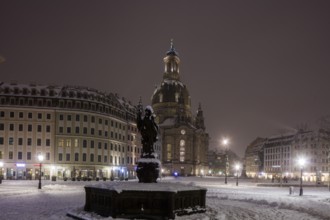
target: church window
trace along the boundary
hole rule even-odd
[[[167,153],[167,160],[170,161],[172,160],[172,148],[171,144],[167,144],[167,149],[166,147]]]
[[[169,61],[166,66],[166,73],[167,71],[168,73],[171,68],[171,63]]]
[[[184,162],[185,160],[185,140],[180,140],[180,162]]]
[[[185,145],[185,140],[180,140],[180,147],[184,147]]]

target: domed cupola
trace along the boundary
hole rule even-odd
[[[166,57],[164,58],[165,70],[163,76],[163,80],[161,84],[157,86],[152,97],[152,105],[156,113],[159,118],[158,123],[162,123],[166,118],[176,118],[180,111],[180,115],[184,114],[186,118],[191,118],[191,105],[190,96],[187,87],[180,81],[179,68],[180,58],[179,60],[178,54],[174,47],[172,39],[170,49],[166,54]]]
[[[171,46],[169,51],[167,51],[166,56],[164,59],[165,67],[165,69],[163,77],[165,79],[176,80],[180,80],[179,71],[179,66],[180,60],[176,51],[173,44],[173,40],[171,40]]]

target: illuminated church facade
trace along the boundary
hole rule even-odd
[[[180,63],[180,59],[177,52],[174,47],[172,41],[170,49],[166,54],[164,61],[165,68],[161,84],[157,86],[152,96],[152,106],[156,115],[156,121],[159,125],[160,130],[161,148],[162,170],[163,175],[179,175],[183,176],[192,175],[205,175],[208,171],[207,153],[209,142],[209,136],[205,129],[203,112],[200,103],[195,116],[192,112],[191,107],[191,98],[188,90],[186,86],[180,79],[179,67]]]

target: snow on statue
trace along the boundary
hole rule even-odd
[[[137,125],[138,129],[140,132],[142,137],[142,141],[141,142],[143,146],[142,153],[143,157],[151,157],[154,152],[153,144],[157,141],[158,127],[154,120],[153,110],[151,106],[147,106],[145,109],[145,113],[143,117],[142,116],[142,107],[140,104],[139,107],[137,117]]]

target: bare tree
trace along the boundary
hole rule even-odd
[[[326,115],[321,117],[317,120],[318,127],[321,128],[319,129],[330,130],[330,115]]]

